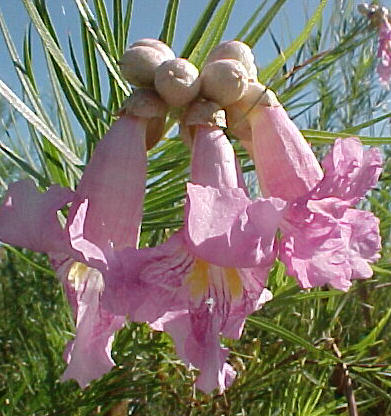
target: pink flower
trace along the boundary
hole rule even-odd
[[[379,59],[377,70],[379,77],[381,83],[385,86],[389,86],[390,81],[391,77],[391,24],[389,20],[383,18],[379,31],[379,42],[377,55]]]
[[[114,363],[111,357],[111,345],[114,332],[122,327],[125,318],[107,311],[102,307],[101,298],[105,286],[100,270],[105,270],[107,258],[114,250],[137,246],[145,187],[146,161],[145,142],[147,119],[123,115],[98,144],[75,193],[54,184],[46,193],[40,193],[31,180],[20,181],[10,185],[3,204],[0,208],[0,241],[40,252],[47,252],[58,275],[64,286],[76,320],[76,338],[68,344],[64,355],[68,365],[62,379],[76,379],[82,387],[110,370]],[[67,202],[71,205],[65,228],[61,226],[56,214]]]
[[[228,350],[220,345],[219,334],[235,339],[240,337],[246,316],[258,309],[271,297],[270,292],[264,289],[268,270],[275,260],[274,237],[285,206],[281,200],[274,198],[251,201],[242,187],[243,182],[232,147],[222,131],[215,127],[197,125],[192,148],[192,182],[188,184],[188,197],[186,205],[184,227],[160,246],[138,250],[126,249],[115,253],[107,272],[107,286],[102,300],[106,308],[117,314],[129,314],[131,319],[149,322],[154,329],[167,331],[174,340],[177,352],[184,362],[199,369],[200,373],[196,383],[197,387],[207,393],[218,387],[221,392],[232,383],[236,373],[226,361]]]
[[[371,187],[375,186],[381,171],[381,155],[378,149],[365,150],[357,138],[337,139],[333,148],[323,161],[323,172],[308,144],[284,110],[281,105],[267,105],[257,104],[248,117],[252,132],[252,149],[262,193],[267,196],[278,197],[290,202],[280,226],[282,237],[279,243],[280,258],[286,264],[288,273],[296,278],[301,287],[308,288],[329,284],[338,289],[347,290],[351,285],[351,279],[369,278],[372,274],[372,270],[368,263],[373,263],[379,258],[380,242],[378,220],[372,213],[350,208],[360,201]]]

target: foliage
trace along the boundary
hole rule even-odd
[[[232,351],[230,360],[239,374],[233,386],[222,396],[207,396],[193,390],[195,372],[187,370],[177,358],[171,341],[165,334],[151,332],[146,325],[130,323],[116,337],[113,351],[118,367],[82,392],[75,382],[60,383],[59,378],[64,369],[62,351],[73,330],[72,318],[61,288],[45,257],[6,246],[0,248],[0,329],[0,412],[5,415],[97,415],[288,415],[313,416],[347,414],[348,399],[343,393],[346,364],[361,415],[391,415],[391,341],[390,336],[391,258],[390,235],[391,215],[389,137],[383,137],[390,115],[382,109],[388,95],[376,87],[374,33],[365,20],[357,17],[350,1],[322,1],[297,38],[283,51],[270,29],[273,20],[278,19],[286,1],[264,1],[258,6],[237,37],[253,45],[270,31],[278,55],[259,72],[260,80],[277,91],[281,100],[321,155],[335,137],[361,133],[364,144],[383,145],[387,167],[378,186],[365,204],[381,219],[383,243],[382,259],[374,268],[374,278],[356,283],[347,294],[325,288],[300,292],[278,261],[270,274],[269,285],[275,298],[248,320],[241,341],[225,340]],[[132,14],[133,1],[113,0],[111,15],[104,0],[93,0],[93,9],[83,0],[73,0],[79,11],[83,56],[77,56],[71,35],[67,45],[60,45],[45,0],[22,0],[33,24],[25,35],[23,52],[17,51],[4,18],[0,12],[0,27],[22,88],[20,97],[0,79],[0,93],[11,106],[3,112],[0,141],[0,187],[21,177],[32,177],[42,189],[53,183],[74,188],[98,140],[110,126],[123,100],[131,91],[121,76],[117,63],[125,48],[131,21],[140,17]],[[173,121],[171,117],[167,122],[167,137],[149,153],[148,181],[141,240],[142,246],[155,246],[181,225],[185,184],[188,176],[189,152],[179,138],[172,133]],[[236,0],[210,0],[184,45],[182,54],[200,67],[211,49],[221,41]],[[53,113],[40,95],[33,63],[32,30],[39,34],[51,84]],[[179,1],[168,0],[160,37],[169,43],[174,40]],[[251,181],[253,166],[246,153],[235,143],[239,157]],[[20,119],[26,120],[30,141],[21,140]],[[324,11],[327,3],[334,10],[327,19]],[[75,141],[75,131],[84,133],[82,141]],[[15,110],[22,115],[17,120]]]

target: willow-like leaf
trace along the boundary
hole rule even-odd
[[[175,31],[177,15],[178,14],[179,0],[169,0],[166,10],[163,26],[160,34],[159,39],[171,47],[173,42]]]
[[[256,44],[269,27],[273,19],[275,18],[279,11],[286,1],[287,0],[275,0],[274,4],[270,8],[265,15],[257,24],[251,31],[243,40],[247,44],[252,47]]]
[[[269,332],[273,333],[288,341],[300,346],[311,352],[320,354],[328,358],[333,362],[338,362],[339,360],[337,357],[327,351],[321,350],[317,348],[312,344],[310,342],[291,331],[277,324],[266,318],[256,317],[249,317],[246,322],[257,327]]]
[[[331,132],[319,130],[305,129],[301,131],[306,139],[313,143],[326,144],[333,143],[336,138],[352,137],[352,134],[348,133],[340,132]],[[391,144],[391,137],[377,137],[361,136],[353,135],[359,138],[363,144],[372,145]]]
[[[189,36],[181,53],[182,58],[188,58],[197,44],[201,38],[207,27],[212,16],[220,1],[221,0],[210,0]]]
[[[67,63],[61,50],[52,37],[51,33],[45,25],[34,3],[28,0],[22,0],[31,19],[40,36],[45,47],[56,62],[64,75],[71,83],[73,87],[90,106],[97,109],[103,107],[98,103],[88,94],[83,85]]]
[[[86,2],[79,0],[75,0],[82,18],[86,27],[91,34],[94,41],[95,45],[105,64],[109,73],[113,76],[119,86],[125,95],[129,95],[130,93],[129,89],[121,76],[114,57],[118,56],[112,33],[107,21],[107,17],[105,8],[100,1],[96,1],[102,23],[104,27],[104,33],[100,32],[98,27],[93,18],[93,15]],[[105,51],[104,44],[109,39],[109,47]]]
[[[11,160],[13,164],[19,168],[28,175],[38,180],[39,184],[44,187],[50,184],[48,180],[43,176],[29,163],[20,156],[14,151],[10,148],[0,141],[0,148],[1,152],[5,155]]]
[[[61,152],[66,160],[70,163],[74,165],[82,165],[81,161],[57,136],[47,125],[46,123],[33,112],[14,94],[12,90],[8,88],[4,82],[0,80],[0,93],[20,114],[42,134]]]
[[[211,50],[219,43],[228,23],[235,1],[236,0],[226,0],[216,13],[216,14],[204,31],[201,37],[189,56],[189,61],[199,68],[201,68]]]
[[[295,40],[291,43],[287,49],[283,52],[271,63],[267,67],[260,71],[259,76],[260,82],[268,83],[270,79],[274,77],[274,76],[291,56],[302,46],[309,37],[314,27],[319,21],[322,18],[323,12],[328,0],[322,0],[314,13],[305,26],[303,30]]]
[[[268,0],[263,0],[263,1],[256,9],[243,27],[240,31],[235,37],[236,40],[242,40],[242,39],[248,32],[258,16],[265,6],[267,4]]]

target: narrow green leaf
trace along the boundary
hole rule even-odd
[[[38,116],[45,120],[46,123],[52,128],[51,122],[44,109],[37,93],[34,81],[30,79],[27,73],[24,68],[21,60],[18,54],[9,32],[2,14],[0,12],[0,28],[3,34],[11,59],[14,64],[15,69],[18,77],[20,81],[24,92],[27,96],[32,105],[34,110]]]
[[[181,55],[184,58],[188,58],[199,41],[205,31],[206,27],[207,27],[209,22],[212,17],[214,12],[220,1],[221,0],[210,0],[209,3],[200,17],[187,40]]]
[[[289,330],[265,318],[249,316],[246,322],[264,330],[272,333],[276,334],[287,341],[291,342],[302,347],[311,352],[318,353],[322,354],[330,359],[334,362],[339,362],[339,359],[328,351],[321,350],[317,348],[308,341]]]
[[[45,25],[34,3],[28,0],[22,0],[30,17],[40,36],[45,47],[56,62],[66,78],[70,81],[73,86],[88,104],[97,109],[100,107],[88,94],[79,79],[69,66],[64,57],[62,52],[54,40],[51,34]]]
[[[103,0],[94,0],[94,4],[100,29],[102,32],[103,37],[108,47],[108,51],[115,59],[119,58],[113,33],[110,26],[108,15],[107,11],[106,6]],[[84,6],[88,7],[87,1]],[[92,17],[92,12],[88,9],[91,14]],[[98,29],[95,25],[95,30]]]
[[[319,130],[306,129],[301,131],[305,138],[311,142],[316,143],[323,143],[325,144],[334,142],[336,138],[352,137],[352,134],[341,132],[331,132]],[[391,144],[391,137],[378,137],[360,136],[354,135],[361,140],[363,144],[374,145]]]
[[[378,339],[382,330],[389,321],[391,316],[391,307],[385,314],[378,322],[376,326],[372,329],[368,335],[359,342],[348,349],[351,351],[357,351],[358,355],[357,359],[365,354],[365,350],[371,347]]]
[[[378,265],[373,265],[371,266],[374,272],[381,274],[383,274],[391,276],[391,270],[386,269],[381,267]],[[388,213],[388,212],[389,211],[385,212]]]
[[[54,182],[65,186],[69,185],[68,181],[64,173],[64,169],[60,152],[44,137],[40,140],[42,152],[41,155],[46,166],[45,167],[50,174],[50,179]],[[35,88],[36,82],[35,83],[34,72],[32,66],[31,39],[31,29],[26,34],[24,40],[24,65],[25,71]],[[48,126],[52,127],[49,120]]]
[[[42,186],[47,186],[50,184],[48,180],[37,171],[35,170],[33,166],[26,161],[3,143],[0,140],[0,149],[17,167],[21,168],[23,172],[38,180],[39,184]]]
[[[6,244],[4,244],[4,247],[11,252],[36,269],[48,275],[54,276],[55,277],[56,275],[54,271],[43,266],[37,263],[36,263],[28,257],[23,253],[22,254],[21,250]]]
[[[265,15],[259,22],[252,30],[243,41],[251,47],[253,47],[256,43],[262,36],[269,27],[272,21],[275,17],[280,9],[287,0],[276,0],[270,8]]]
[[[368,121],[358,124],[360,125],[353,126],[347,129],[343,130],[344,133],[353,134],[354,134],[360,131],[361,129],[369,127],[381,121],[391,119],[391,112],[390,112],[383,115]]]
[[[240,40],[246,35],[258,16],[265,6],[267,4],[268,0],[264,0],[256,9],[252,15],[240,31],[236,36],[235,38],[236,40]]]
[[[118,54],[115,48],[115,44],[105,48],[106,39],[105,38],[106,34],[111,40],[113,36],[110,28],[105,27],[105,31],[109,31],[110,35],[105,32],[105,35],[100,32],[87,3],[80,0],[75,0],[77,7],[86,27],[91,34],[97,49],[102,59],[106,66],[108,71],[116,81],[118,85],[127,97],[131,92],[121,77],[118,66],[114,57]],[[101,17],[101,19],[106,23],[106,17]],[[104,14],[106,13],[99,9],[99,10]]]
[[[194,48],[189,57],[189,61],[199,68],[201,68],[209,53],[220,41],[227,25],[235,2],[235,0],[226,0],[220,8],[202,35],[196,46]]]
[[[176,22],[178,12],[179,0],[169,0],[166,10],[163,26],[162,30],[160,34],[159,39],[167,44],[167,45],[172,46],[173,41],[175,32]]]
[[[81,161],[57,136],[47,125],[47,124],[27,107],[7,86],[4,82],[0,80],[0,93],[20,114],[42,134],[61,152],[68,161],[74,165],[82,165]]]
[[[113,33],[117,51],[117,55],[120,59],[124,52],[125,40],[125,30],[123,22],[122,4],[122,0],[113,0]]]
[[[132,17],[133,5],[133,0],[128,0],[125,16],[123,24],[124,38],[123,50],[125,50],[127,46],[127,41]]]
[[[259,78],[262,82],[267,83],[280,69],[286,62],[305,42],[309,37],[314,27],[319,21],[322,18],[323,12],[328,0],[321,0],[321,2],[314,13],[305,26],[303,30],[297,38],[291,43],[287,49],[283,52],[272,62],[265,68],[259,73]]]

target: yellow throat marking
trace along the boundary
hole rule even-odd
[[[73,283],[74,286],[76,290],[84,281],[89,267],[82,263],[78,262],[74,262],[71,267],[68,273],[68,280]]]
[[[186,282],[189,286],[191,297],[198,298],[206,294],[212,281],[213,277],[211,272],[209,263],[200,259],[196,259],[191,272],[187,277]],[[241,298],[243,291],[243,287],[241,279],[238,272],[235,268],[225,268],[221,267],[224,277],[224,281],[230,291],[232,298]]]

